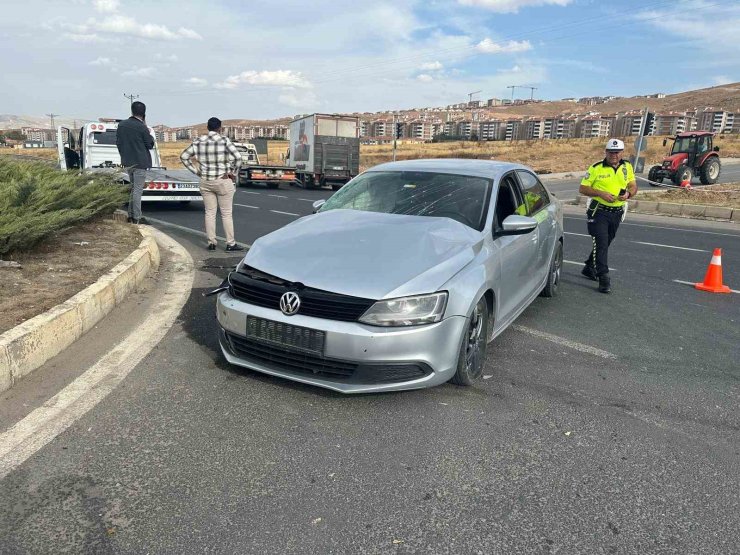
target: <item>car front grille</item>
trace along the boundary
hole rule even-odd
[[[227,332],[226,337],[229,342],[232,351],[236,354],[250,360],[281,369],[303,374],[314,375],[331,378],[348,378],[352,376],[359,365],[353,362],[330,359],[306,353],[269,345],[232,334]]]
[[[248,266],[244,266],[237,272],[233,272],[230,276],[231,295],[237,299],[255,305],[278,310],[281,296],[285,293],[291,291],[295,292],[299,295],[301,302],[298,314],[326,319],[342,321],[356,321],[376,301],[368,299],[339,294],[303,286],[299,283],[290,282],[265,273]]]

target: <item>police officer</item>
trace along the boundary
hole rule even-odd
[[[637,186],[632,165],[621,158],[624,148],[623,141],[613,138],[608,141],[605,151],[605,158],[591,166],[581,182],[578,192],[591,198],[587,208],[587,221],[588,231],[592,238],[592,249],[581,274],[590,279],[599,282],[598,290],[603,293],[611,293],[608,260],[608,248],[615,236],[625,210],[625,201],[637,193]]]

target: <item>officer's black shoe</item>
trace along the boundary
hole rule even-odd
[[[216,244],[212,243],[209,243],[207,249],[210,251],[215,251],[216,249]]]
[[[133,219],[131,216],[128,216],[126,221],[128,222],[126,223],[133,223],[134,220]]]
[[[234,245],[227,245],[225,249],[225,250],[229,252],[234,251],[243,251],[244,249],[243,247],[235,243]]]
[[[610,279],[608,275],[603,275],[598,277],[599,284],[598,291],[603,293],[607,293],[607,294],[611,292]]]
[[[581,272],[583,276],[593,281],[597,281],[598,279],[595,269],[593,266],[585,265]]]

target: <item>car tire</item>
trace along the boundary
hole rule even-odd
[[[563,252],[563,247],[562,242],[558,241],[555,253],[551,262],[550,269],[549,267],[547,281],[541,293],[541,296],[551,298],[557,296],[559,292],[559,287],[562,270]]]
[[[341,184],[332,184],[331,187],[333,191],[337,191],[342,188],[343,185]]]
[[[461,343],[456,372],[450,381],[454,384],[462,386],[471,386],[481,378],[485,362],[488,336],[489,310],[485,297],[481,297],[470,316],[467,320]]]
[[[719,178],[721,170],[720,162],[718,158],[713,156],[705,161],[705,162],[700,169],[700,180],[702,184],[713,184],[717,182]]]

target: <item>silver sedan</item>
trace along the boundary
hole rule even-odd
[[[346,393],[379,392],[427,387],[449,382],[469,386],[482,376],[488,343],[501,333],[539,294],[550,298],[558,293],[563,253],[562,208],[530,168],[517,164],[477,160],[439,159],[385,163],[360,174],[324,203],[318,200],[313,213],[257,240],[229,278],[216,303],[221,348],[228,362],[254,370]]]

